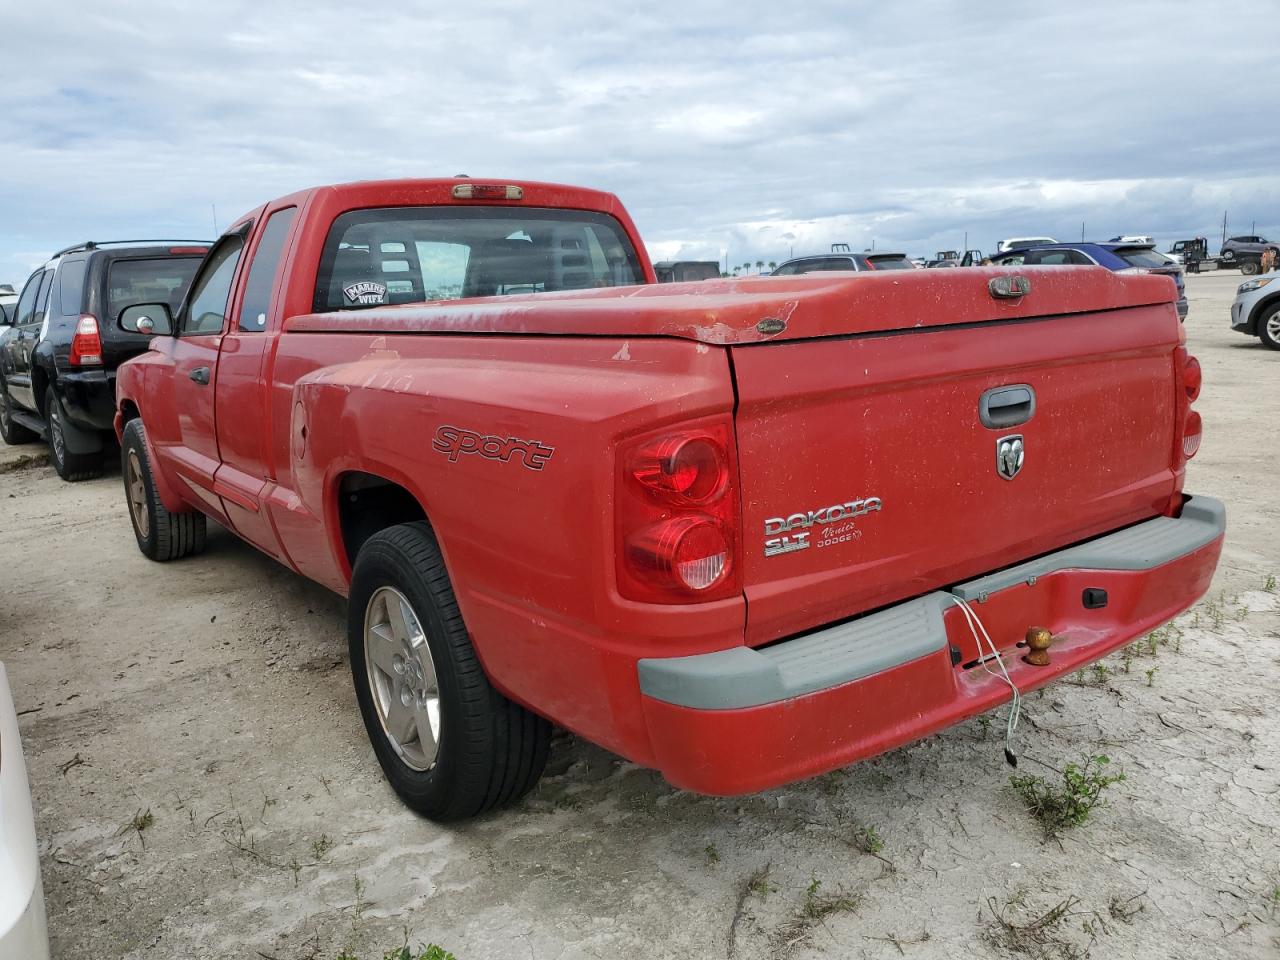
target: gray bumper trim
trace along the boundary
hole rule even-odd
[[[1226,526],[1225,504],[1215,499],[1199,495],[1186,501],[1180,518],[1155,518],[1125,529],[965,583],[952,589],[952,594],[967,600],[979,600],[983,594],[991,593],[1030,579],[1066,569],[1137,570],[1151,569],[1199,549],[1223,534]]]
[[[1180,519],[1159,518],[960,585],[950,592],[939,591],[821,631],[761,649],[742,647],[687,657],[641,659],[638,664],[640,691],[653,699],[697,709],[736,709],[777,702],[854,681],[948,648],[942,616],[954,596],[971,599],[1062,569],[1140,570],[1156,567],[1210,543],[1225,531],[1225,506],[1209,497],[1192,497],[1185,505]]]
[[[941,614],[949,603],[947,593],[937,592],[816,633],[759,650],[745,647],[686,657],[639,660],[640,691],[656,700],[702,709],[728,709],[755,706],[795,697],[861,678],[947,648],[947,638]]]

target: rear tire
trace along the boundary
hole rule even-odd
[[[1280,350],[1280,302],[1269,306],[1264,313],[1258,320],[1257,333],[1262,343],[1267,347],[1273,350]]]
[[[6,385],[0,382],[0,436],[8,446],[32,442],[39,437],[36,433],[13,420],[12,416],[13,410],[12,401],[8,393]]]
[[[66,415],[52,387],[46,389],[45,402],[47,433],[52,463],[59,476],[65,481],[72,482],[98,478],[104,473],[102,450],[84,454],[71,452],[67,447],[63,427]]]
[[[202,552],[206,544],[207,518],[199,512],[171,512],[166,509],[157,492],[147,451],[142,420],[135,418],[125,426],[121,448],[122,470],[126,499],[137,544],[142,553],[152,560],[166,562]]]
[[[372,747],[392,788],[409,807],[435,821],[460,820],[520,798],[539,780],[547,758],[552,725],[494,690],[483,670],[461,617],[440,549],[428,522],[395,525],[374,535],[363,545],[356,559],[349,597],[348,629],[351,666],[358,703]]]
[[[1240,268],[1242,275],[1251,276],[1260,272],[1260,263],[1250,260],[1242,261]]]

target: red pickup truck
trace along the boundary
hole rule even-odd
[[[998,659],[1022,692],[1079,668],[1173,617],[1207,591],[1226,528],[1222,504],[1182,493],[1185,464],[1200,444],[1199,365],[1187,352],[1170,279],[1061,267],[712,280],[658,285],[631,220],[614,196],[580,188],[456,179],[361,183],[304,190],[246,214],[211,249],[175,317],[161,304],[128,307],[114,322],[155,335],[149,351],[120,368],[117,395],[125,487],[138,546],[152,559],[171,560],[201,549],[209,516],[287,566],[349,597],[349,647],[357,698],[375,751],[392,785],[409,805],[435,819],[462,818],[522,795],[540,776],[554,722],[700,793],[745,793],[821,773],[929,734],[1010,699],[1011,688],[989,668]],[[1026,660],[1029,627],[1050,631],[1051,647]]]

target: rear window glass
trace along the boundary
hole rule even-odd
[[[199,257],[181,258],[123,259],[115,260],[110,264],[108,275],[107,315],[113,322],[126,306],[144,303],[167,303],[175,316],[201,260]]]
[[[1132,248],[1128,249],[1117,249],[1112,251],[1133,267],[1165,267],[1170,266],[1170,260],[1163,255],[1150,248]]]
[[[314,301],[315,312],[461,298],[597,288],[639,284],[644,278],[638,257],[621,225],[610,216],[593,212],[532,208],[448,206],[370,209],[349,212],[335,219],[322,254]]]
[[[914,269],[914,266],[908,258],[903,255],[892,255],[888,256],[868,256],[867,261],[874,270],[887,270]]]
[[[83,290],[86,268],[86,260],[82,258],[73,260],[63,260],[58,272],[60,312],[62,316],[73,316],[79,314],[82,308]]]

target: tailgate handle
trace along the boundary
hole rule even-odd
[[[1035,394],[1031,386],[1023,384],[995,387],[985,392],[980,398],[979,409],[980,420],[984,426],[994,429],[1002,429],[1022,424],[1030,420],[1035,412]]]

